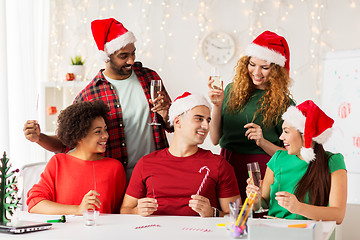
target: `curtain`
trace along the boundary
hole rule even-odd
[[[26,120],[39,118],[38,103],[40,83],[47,78],[47,63],[49,27],[49,0],[6,0],[1,2],[0,47],[6,49],[6,51],[2,51],[0,59],[1,67],[1,90],[0,128],[7,134],[0,134],[1,141],[0,150],[1,154],[5,149],[13,166],[18,168],[26,164],[40,161],[44,161],[45,151],[34,143],[32,143],[25,139],[23,132],[23,127]]]
[[[9,123],[8,95],[7,72],[7,50],[6,45],[7,47],[6,36],[6,19],[5,10],[6,6],[5,1],[1,1],[0,4],[0,53],[1,51],[0,58],[0,75],[1,73],[0,82],[0,134],[0,153],[2,157],[3,151],[9,151],[9,133],[8,129]]]

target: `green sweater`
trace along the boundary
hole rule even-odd
[[[254,93],[245,107],[235,113],[228,111],[227,104],[229,96],[229,90],[233,84],[231,83],[227,85],[224,93],[225,97],[222,109],[222,136],[219,143],[221,147],[239,154],[266,154],[261,148],[257,146],[254,140],[248,140],[245,135],[246,129],[244,125],[251,122],[255,113],[259,109],[257,105],[260,100],[265,94],[265,90],[257,89]],[[282,132],[282,125],[283,121],[279,117],[280,121],[276,123],[275,122],[269,127],[265,128],[261,123],[263,120],[262,114],[258,112],[253,122],[259,125],[262,129],[264,138],[277,146],[282,146],[282,142],[278,139]],[[293,100],[290,104],[294,105]]]
[[[307,169],[309,164],[303,160],[299,159],[296,155],[289,155],[287,151],[278,150],[273,156],[270,160],[267,165],[274,173],[274,182],[271,186],[270,196],[269,211],[269,215],[281,218],[292,219],[308,219],[303,216],[291,213],[287,210],[279,205],[275,197],[276,192],[281,191],[285,191],[294,194],[294,188],[299,181],[305,173]],[[338,153],[333,155],[329,152],[326,152],[327,156],[331,155],[329,162],[329,168],[330,174],[337,170],[342,169],[346,169],[343,155]],[[309,203],[308,197],[306,197],[304,203]]]

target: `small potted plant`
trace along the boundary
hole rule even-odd
[[[81,59],[83,58],[82,57],[78,55],[74,55],[76,56],[73,58],[71,58],[71,61],[72,65],[84,65],[85,61]]]
[[[85,70],[84,67],[85,60],[83,60],[81,56],[77,55],[76,54],[74,58],[71,58],[71,63],[68,76],[72,72],[76,80],[82,80],[84,77]]]

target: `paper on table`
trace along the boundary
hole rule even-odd
[[[37,214],[25,212],[21,211],[23,212],[19,212],[18,219],[19,217],[19,220],[29,221],[42,222],[46,223],[48,219],[49,220],[60,219],[62,215],[53,215]],[[66,220],[75,216],[76,215],[66,215]]]
[[[291,223],[287,222],[282,223],[278,222],[276,223],[263,223],[259,224],[259,225],[271,227],[288,228],[289,225],[293,225]],[[303,223],[307,224],[306,228],[315,228],[313,227],[317,224],[315,223],[309,223],[305,222]],[[298,222],[297,221],[296,225],[302,224]]]

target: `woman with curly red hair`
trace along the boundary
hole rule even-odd
[[[233,81],[223,90],[213,89],[211,86],[214,80],[209,80],[208,84],[209,88],[209,97],[214,106],[210,128],[210,137],[214,145],[220,144],[221,148],[221,153],[230,163],[234,168],[237,177],[240,193],[243,200],[246,197],[245,192],[247,175],[247,163],[254,162],[259,162],[261,172],[263,176],[266,169],[266,164],[274,153],[282,147],[279,137],[282,131],[281,127],[282,123],[281,116],[290,105],[295,105],[290,95],[289,86],[290,82],[289,71],[290,54],[288,45],[285,38],[269,31],[265,31],[256,38],[246,49],[246,56],[240,58],[235,67],[235,75]]]

